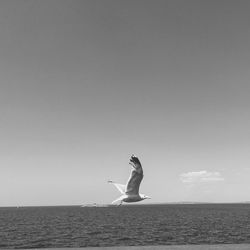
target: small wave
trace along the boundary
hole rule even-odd
[[[95,235],[103,233],[99,231],[95,231],[93,232],[89,232],[86,234],[91,235]]]

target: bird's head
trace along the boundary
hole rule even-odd
[[[141,199],[144,199],[142,200],[146,199],[150,199],[152,198],[148,196],[143,194],[140,194]]]

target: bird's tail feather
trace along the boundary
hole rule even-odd
[[[120,196],[120,197],[113,201],[112,200],[112,204],[114,204],[118,202],[118,201],[122,201],[124,197],[122,196]]]

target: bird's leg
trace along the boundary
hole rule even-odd
[[[122,200],[118,206],[120,207],[122,204]]]

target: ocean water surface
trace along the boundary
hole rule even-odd
[[[176,205],[139,205],[115,207],[80,207],[74,206],[62,207],[31,207],[9,208],[0,208],[0,248],[35,248],[68,247],[103,246],[138,245],[159,245],[182,244],[212,244],[235,243],[250,243],[250,204],[180,204]]]

